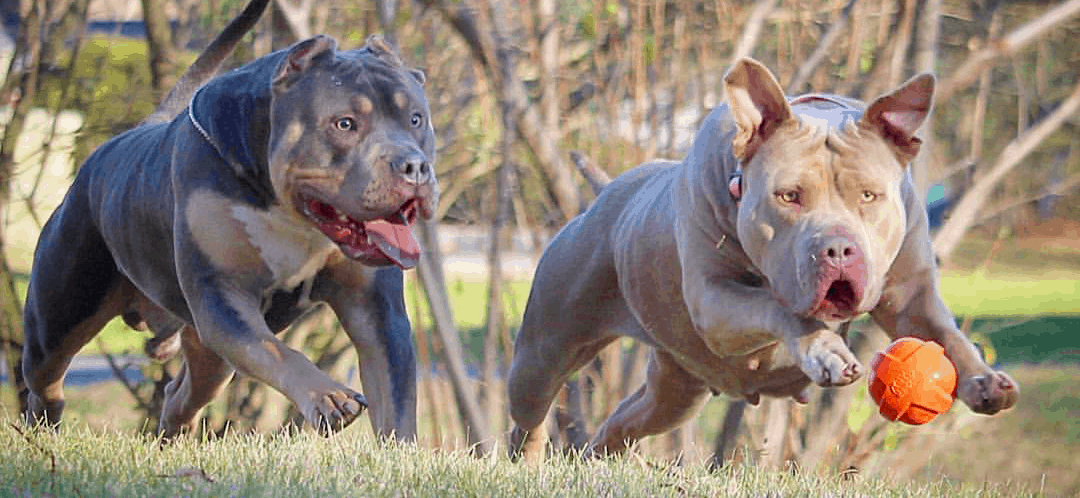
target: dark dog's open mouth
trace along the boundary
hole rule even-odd
[[[417,200],[413,199],[402,205],[399,210],[384,218],[360,221],[350,217],[340,210],[329,204],[313,198],[301,196],[300,200],[301,212],[311,220],[321,232],[337,244],[346,256],[373,265],[393,263],[404,269],[414,268],[418,262],[421,250],[417,241],[413,235],[410,226],[416,219],[418,210]]]
[[[853,282],[844,278],[840,278],[829,282],[823,282],[823,286],[828,285],[824,290],[823,296],[814,314],[820,318],[830,320],[846,320],[851,318],[855,315],[858,304],[858,293]]]

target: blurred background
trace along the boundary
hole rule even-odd
[[[921,71],[938,76],[937,103],[912,174],[930,210],[945,299],[990,363],[1009,371],[1023,387],[1019,406],[994,417],[975,416],[961,404],[928,425],[915,428],[885,422],[867,398],[864,384],[816,393],[808,406],[768,399],[756,407],[718,397],[681,429],[643,441],[641,452],[655,458],[821,469],[841,475],[1021,482],[1049,494],[1080,494],[1080,261],[1080,0],[1045,1],[977,0],[374,0],[278,0],[229,61],[233,67],[316,33],[330,33],[345,48],[357,47],[371,33],[382,33],[398,47],[406,63],[424,69],[439,144],[437,168],[444,193],[436,221],[415,227],[428,250],[419,270],[406,273],[407,295],[420,367],[420,445],[441,448],[473,447],[476,452],[503,451],[508,421],[503,380],[536,259],[552,234],[592,200],[573,162],[588,161],[615,175],[650,157],[681,158],[704,114],[720,102],[720,79],[734,59],[750,55],[768,65],[789,94],[820,91],[871,100]],[[15,420],[15,366],[21,345],[21,302],[39,228],[63,196],[79,163],[101,142],[145,118],[199,51],[245,4],[240,0],[1,0],[0,5],[0,126],[0,353],[0,417]],[[164,385],[178,370],[178,359],[155,364],[142,353],[147,335],[127,329],[117,319],[80,354],[69,375],[67,423],[84,423],[102,430],[153,431]],[[550,419],[558,446],[579,448],[616,403],[640,384],[646,350],[631,341],[614,343],[566,386]],[[239,377],[205,412],[206,431],[277,431],[301,420],[282,396],[257,382]],[[288,330],[285,339],[334,376],[358,387],[356,356],[331,313],[322,310]],[[850,339],[864,362],[888,341],[870,323],[859,321]],[[366,421],[347,429],[370,432]]]

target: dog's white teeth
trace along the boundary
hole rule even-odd
[[[348,220],[348,216],[343,213],[339,213],[337,219],[339,221],[343,223],[348,223],[349,219]]]

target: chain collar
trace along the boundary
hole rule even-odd
[[[189,119],[198,132],[206,141],[218,154],[222,159],[231,164],[232,162],[225,154],[222,148],[210,135],[204,127],[200,124],[195,115],[194,111],[195,101],[203,87],[201,87],[193,94],[188,107],[188,115]]]
[[[230,166],[242,181],[250,186],[264,202],[271,203],[276,199],[273,191],[269,191],[259,183],[255,178],[251,178],[245,171],[244,167],[226,154],[223,146],[216,140],[209,133],[199,122],[194,112],[195,102],[199,94],[204,87],[200,87],[193,95],[190,101],[187,114],[192,124],[207,143],[212,147],[222,160]]]

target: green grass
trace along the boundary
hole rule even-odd
[[[941,275],[940,287],[946,302],[954,314],[982,316],[1023,316],[1057,314],[1062,315],[1080,315],[1080,273],[1058,272],[1036,276],[1009,274],[990,274],[980,271],[970,273],[948,272]]]
[[[92,431],[84,427],[62,427],[59,432],[29,430],[0,419],[0,496],[336,496],[377,496],[652,497],[656,496],[731,497],[788,496],[963,497],[1035,496],[1034,492],[1017,485],[967,484],[944,481],[901,484],[859,477],[847,482],[834,475],[797,474],[739,466],[712,473],[699,463],[680,466],[646,461],[634,455],[601,461],[557,457],[540,466],[508,462],[501,448],[491,456],[476,458],[462,451],[433,450],[412,445],[381,444],[369,437],[360,437],[348,430],[327,440],[308,431],[290,435],[231,435],[211,441],[183,440],[160,449],[155,440],[140,436]]]
[[[1010,410],[991,417],[972,416],[970,423],[947,435],[943,446],[934,455],[927,473],[970,482],[1010,480],[1028,484],[1033,490],[1043,487],[1049,496],[1080,496],[1080,417],[1080,398],[1077,387],[1080,383],[1080,365],[1045,364],[1010,367],[1009,372],[1022,388],[1019,403]]]

